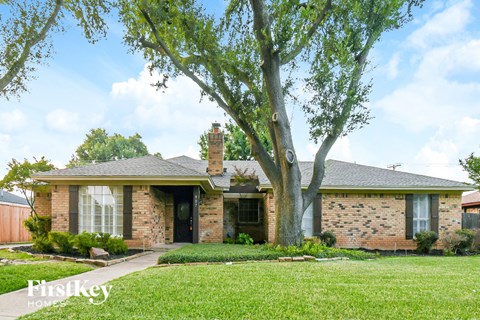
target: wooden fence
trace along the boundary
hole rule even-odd
[[[465,211],[462,215],[462,228],[468,229],[479,228],[480,228],[480,214],[478,213],[465,213]]]
[[[29,232],[25,229],[23,225],[23,221],[29,217],[30,209],[29,207],[19,205],[11,204],[0,203],[0,243],[17,242],[23,242],[31,240]]]

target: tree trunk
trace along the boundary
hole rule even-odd
[[[283,246],[296,245],[300,245],[303,239],[301,225],[304,211],[303,202],[303,196],[301,186],[301,175],[297,161],[289,169],[285,171],[279,184],[273,186],[273,191],[275,199],[276,223],[276,243]]]

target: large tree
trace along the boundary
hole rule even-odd
[[[209,10],[197,0],[119,0],[121,17],[126,29],[125,41],[135,50],[142,52],[153,68],[170,75],[184,74],[198,85],[202,93],[217,103],[245,133],[252,147],[252,152],[271,182],[275,198],[277,242],[284,245],[299,244],[302,239],[301,223],[304,211],[310,205],[318,191],[324,176],[326,155],[338,138],[367,123],[370,117],[365,105],[371,85],[361,80],[368,64],[368,53],[384,32],[398,28],[410,19],[412,7],[420,4],[422,0],[308,0],[304,2],[297,0],[230,0],[223,15]],[[287,109],[288,103],[296,103],[302,106],[309,126],[311,139],[321,143],[315,157],[312,176],[307,190],[302,190],[300,169],[296,156]],[[269,154],[260,137],[262,131],[268,132],[273,149],[273,157]]]
[[[478,188],[480,189],[480,157],[474,155],[476,154],[472,153],[468,156],[468,157],[462,160],[462,159],[459,160],[460,164],[463,168],[468,174],[470,179],[473,180],[477,187]]]
[[[240,127],[231,122],[225,123],[224,138],[224,160],[253,160],[250,143],[247,137]],[[198,143],[200,147],[200,158],[204,160],[208,159],[208,131],[205,131],[200,137]],[[267,132],[260,132],[260,138],[267,151],[272,154],[272,149]]]
[[[0,96],[8,98],[13,95],[17,96],[26,90],[26,83],[34,77],[34,72],[38,66],[45,63],[52,54],[53,49],[50,37],[53,32],[59,32],[63,30],[66,13],[72,15],[83,29],[85,35],[89,41],[94,42],[97,35],[104,35],[106,27],[103,17],[105,13],[109,12],[110,8],[106,1],[100,0],[22,0],[14,1],[2,0],[0,5]]]
[[[86,134],[86,138],[82,144],[77,148],[67,167],[72,167],[86,164],[94,162],[103,162],[112,160],[133,158],[134,157],[144,156],[149,154],[147,147],[142,141],[142,137],[137,133],[127,138],[117,133],[110,135],[107,133],[105,129],[98,128],[96,129],[92,129]],[[159,153],[154,154],[161,158],[161,154]]]

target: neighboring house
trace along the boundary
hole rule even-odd
[[[2,189],[0,189],[0,205],[15,205],[28,206],[28,203],[25,198],[16,195],[8,192]]]
[[[480,192],[478,191],[471,193],[466,195],[462,197],[462,208],[465,213],[480,213]]]
[[[73,232],[92,231],[108,232],[123,237],[130,246],[154,247],[165,243],[178,242],[191,242],[195,243],[220,242],[227,238],[234,238],[240,233],[247,232],[257,241],[275,242],[275,223],[276,219],[274,197],[271,184],[256,161],[223,161],[223,134],[215,124],[213,130],[208,136],[209,148],[209,161],[202,161],[183,156],[165,160],[152,156],[121,160],[35,174],[33,178],[50,183],[50,193],[36,196],[36,205],[47,209],[43,211],[52,216],[52,230]],[[306,210],[302,223],[305,236],[318,236],[324,230],[333,231],[337,238],[337,245],[343,247],[360,247],[372,249],[410,249],[416,247],[413,239],[415,232],[422,230],[433,230],[441,234],[462,228],[461,194],[473,188],[459,182],[337,161],[329,160],[326,164],[326,174],[318,195],[310,207]],[[303,177],[302,184],[306,189],[312,174],[312,162],[299,162]]]
[[[26,229],[23,226],[23,221],[29,217],[30,209],[26,200],[26,199],[0,189],[0,243],[17,242],[30,241],[30,236]]]

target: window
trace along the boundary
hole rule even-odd
[[[413,194],[413,236],[418,232],[423,231],[430,231],[430,198],[428,194]]]
[[[302,220],[302,227],[303,235],[306,237],[312,237],[313,235],[313,201],[304,213]]]
[[[116,186],[81,186],[79,189],[79,232],[87,231],[88,232],[104,232],[119,236],[123,236],[123,188]]]
[[[239,223],[259,223],[259,200],[257,199],[239,199],[239,215],[238,219]]]

